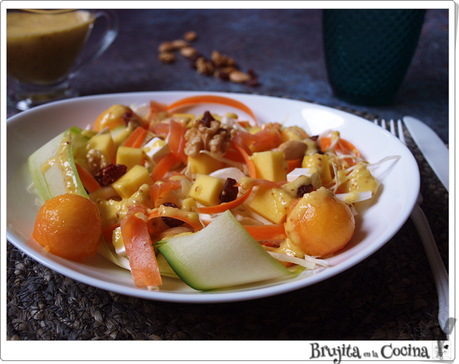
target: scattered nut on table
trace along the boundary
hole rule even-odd
[[[217,50],[213,50],[209,59],[200,54],[195,47],[190,46],[189,42],[196,40],[198,34],[193,31],[189,31],[184,34],[183,39],[179,39],[164,42],[158,47],[159,55],[159,59],[164,63],[174,63],[176,59],[174,51],[179,51],[182,56],[191,60],[191,64],[192,68],[196,69],[198,73],[208,76],[212,75],[216,78],[226,81],[230,81],[236,83],[245,83],[249,86],[259,86],[258,77],[252,69],[246,73],[239,70],[236,61],[231,57],[223,54]]]
[[[221,54],[218,50],[214,50],[211,55],[211,58],[217,68],[224,67],[235,66],[236,62],[230,57],[226,55]]]
[[[170,52],[160,52],[159,54],[159,58],[161,62],[166,63],[174,63],[176,58],[174,53]]]
[[[189,46],[189,43],[187,41],[180,39],[178,39],[171,42],[171,43],[174,48],[177,49],[183,48]]]
[[[187,41],[192,41],[196,40],[197,36],[197,33],[193,31],[190,31],[184,34],[184,39]]]
[[[250,75],[246,73],[236,70],[229,73],[229,77],[230,81],[237,83],[241,83],[246,82],[250,80]]]
[[[190,46],[188,46],[180,49],[180,54],[187,58],[190,58],[196,55],[197,54],[197,50],[194,48]]]
[[[198,72],[205,75],[212,75],[214,72],[215,68],[212,62],[202,57],[200,58],[198,58],[196,62],[196,67]]]
[[[171,52],[175,50],[175,49],[172,43],[170,42],[164,42],[162,43],[161,43],[158,49],[159,52]]]

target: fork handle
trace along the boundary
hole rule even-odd
[[[431,268],[437,289],[439,304],[439,311],[438,318],[441,329],[448,335],[450,331],[448,327],[449,305],[449,277],[439,252],[427,219],[424,213],[418,204],[416,204],[411,214],[411,218],[417,229],[426,252]]]

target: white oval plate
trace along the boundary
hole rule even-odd
[[[343,251],[328,259],[331,267],[313,276],[302,276],[289,280],[260,283],[211,292],[201,292],[193,290],[177,279],[165,278],[159,292],[136,288],[133,283],[130,272],[118,267],[99,256],[77,263],[43,252],[42,247],[30,239],[39,207],[34,196],[26,190],[32,181],[28,172],[27,157],[56,135],[72,126],[84,127],[93,123],[100,113],[114,104],[140,105],[153,100],[168,104],[185,97],[198,94],[212,94],[208,92],[145,92],[82,97],[53,103],[32,109],[14,116],[7,120],[7,239],[26,254],[51,269],[83,283],[117,293],[147,299],[165,301],[197,303],[226,302],[254,299],[278,294],[298,289],[320,282],[348,269],[368,257],[381,247],[396,233],[409,217],[418,195],[420,180],[417,164],[409,150],[396,138],[388,132],[364,119],[335,109],[300,101],[266,96],[226,93],[212,93],[239,100],[251,108],[260,122],[282,122],[286,125],[300,125],[313,135],[330,127],[340,131],[342,136],[355,144],[368,162],[376,162],[390,155],[398,155],[401,159],[389,161],[371,171],[382,183],[377,196],[377,201],[356,218],[356,234]],[[221,113],[233,110],[241,116],[243,112],[221,105],[200,105],[198,109]]]

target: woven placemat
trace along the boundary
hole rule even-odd
[[[413,223],[409,219],[391,240],[369,258],[340,274],[317,284],[291,292],[267,298],[241,302],[209,304],[188,304],[160,302],[125,296],[89,286],[59,274],[34,261],[8,242],[7,247],[7,340],[263,340],[399,340],[430,340],[447,339],[438,324],[438,305],[436,289],[426,255]],[[424,199],[422,207],[429,220],[442,257],[447,267],[448,261],[448,194],[407,133],[407,142],[419,165],[422,181],[421,189]],[[344,109],[372,121],[377,116]]]

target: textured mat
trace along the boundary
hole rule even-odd
[[[437,323],[438,305],[436,289],[426,255],[419,237],[412,222],[408,220],[394,237],[372,256],[348,270],[323,282],[292,292],[272,297],[242,302],[210,304],[185,304],[150,301],[116,294],[86,285],[61,275],[36,262],[8,242],[7,286],[7,339],[12,340],[238,340],[336,340],[369,340],[434,340],[446,338]],[[429,220],[444,262],[448,265],[448,194],[425,161],[408,134],[408,146],[415,156],[420,168],[422,182],[421,189],[424,199],[422,207]],[[348,110],[371,121],[375,116]]]

